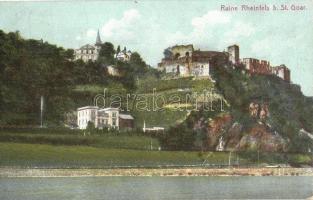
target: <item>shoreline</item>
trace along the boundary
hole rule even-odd
[[[21,168],[0,168],[0,178],[9,177],[76,177],[95,177],[118,176],[161,176],[159,177],[168,176],[313,176],[313,168],[226,168],[222,169],[202,168],[158,168],[149,168],[151,169],[143,168],[119,169],[55,169]]]

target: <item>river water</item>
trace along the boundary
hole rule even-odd
[[[0,200],[10,199],[15,200],[38,200],[71,199],[69,200],[84,199],[88,200],[113,199],[124,200],[128,199],[141,200],[157,200],[212,199],[304,199],[313,195],[313,177],[63,177],[48,178],[0,178]]]

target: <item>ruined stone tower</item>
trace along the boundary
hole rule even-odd
[[[233,64],[238,64],[239,62],[239,46],[237,45],[233,45],[228,47],[229,61]]]

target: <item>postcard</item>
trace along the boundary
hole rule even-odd
[[[231,0],[211,1],[199,0],[181,1],[177,0],[71,1],[0,1],[0,200],[39,199],[134,199],[138,200],[193,199],[313,199],[313,20],[313,0],[290,1],[286,0]]]

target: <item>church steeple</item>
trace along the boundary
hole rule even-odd
[[[98,29],[96,41],[95,45],[101,45],[102,43],[100,36],[99,29]]]

